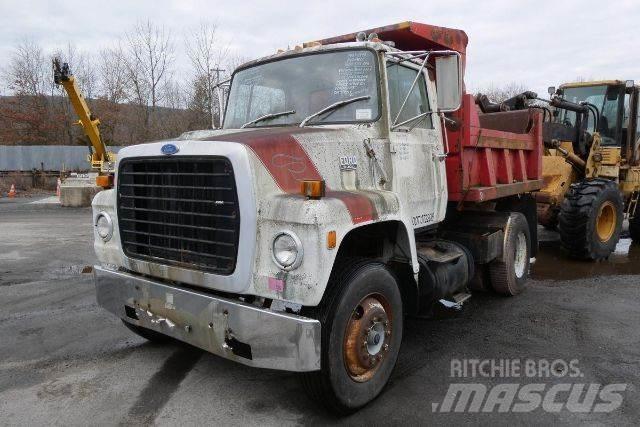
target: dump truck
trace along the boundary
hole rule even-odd
[[[126,147],[118,153],[114,189],[99,192],[93,201],[94,247],[100,263],[94,269],[98,304],[121,319],[131,331],[154,342],[173,338],[248,366],[300,372],[304,387],[317,402],[338,413],[351,413],[378,396],[390,377],[400,350],[405,316],[428,314],[438,303],[457,308],[470,297],[469,288],[493,289],[503,295],[517,295],[523,290],[538,246],[536,208],[532,192],[541,189],[542,115],[528,110],[481,114],[472,95],[464,93],[463,75],[468,40],[464,31],[411,22],[406,22],[307,43],[242,65],[232,74],[222,129],[188,132],[175,139]]]
[[[640,216],[635,214],[640,192],[640,129],[637,124],[640,117],[640,87],[630,80],[608,80],[602,81],[567,83],[557,88],[551,87],[549,91],[552,97],[549,103],[554,112],[543,126],[545,153],[543,157],[543,175],[546,186],[535,195],[538,205],[540,223],[547,227],[558,229],[563,247],[570,256],[583,259],[596,260],[607,258],[615,249],[620,238],[624,219],[629,219],[629,232],[634,242],[640,242]]]

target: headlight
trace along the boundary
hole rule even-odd
[[[96,218],[94,225],[98,234],[105,242],[111,239],[113,232],[113,223],[111,217],[105,212],[100,212]]]
[[[303,256],[303,248],[300,240],[294,233],[287,231],[277,233],[273,240],[272,249],[273,262],[281,268],[285,270],[292,270],[296,268],[301,264]]]

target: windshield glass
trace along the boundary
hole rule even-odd
[[[619,97],[623,92],[621,87],[615,86],[597,85],[599,86],[571,87],[564,89],[564,99],[574,103],[579,103],[585,101],[596,106],[600,114],[597,132],[601,135],[603,144],[616,144],[617,138],[617,122],[619,106]],[[559,118],[561,123],[575,127],[576,117],[576,113],[562,109]],[[589,121],[588,131],[595,132],[593,118],[590,114]]]
[[[331,110],[310,120],[307,125],[335,123],[371,122],[379,117],[376,58],[371,50],[346,50],[304,55],[261,64],[236,72],[232,81],[224,124],[224,128],[236,129],[261,117],[262,119],[246,126],[254,127],[298,124],[307,117],[334,103],[363,96],[369,97]]]

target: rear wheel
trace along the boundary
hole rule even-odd
[[[343,414],[354,412],[378,396],[386,384],[395,365],[402,338],[403,316],[401,295],[395,275],[382,263],[366,261],[351,266],[334,275],[324,301],[318,308],[317,316],[322,323],[322,347],[321,370],[303,374],[303,385],[314,401],[320,402],[333,412]]]
[[[620,236],[623,220],[623,199],[617,185],[614,181],[602,179],[596,179],[572,184],[561,206],[559,217],[559,229],[562,246],[571,256],[576,258],[596,260],[606,258],[614,251]]]
[[[489,271],[491,280],[491,284],[495,291],[506,296],[513,296],[521,293],[524,289],[529,274],[530,264],[531,244],[530,229],[527,221],[524,215],[520,213],[512,213],[505,230],[504,245],[504,251],[502,259],[495,260],[489,264]]]

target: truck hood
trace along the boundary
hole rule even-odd
[[[216,134],[202,135],[198,137],[192,134],[191,140],[235,142],[246,146],[252,150],[260,160],[263,165],[274,179],[279,188],[286,193],[299,193],[301,180],[319,180],[324,179],[300,141],[304,134],[304,139],[331,140],[337,130],[324,128],[309,128],[287,127],[285,128],[270,128],[246,130],[224,131],[217,131]]]

